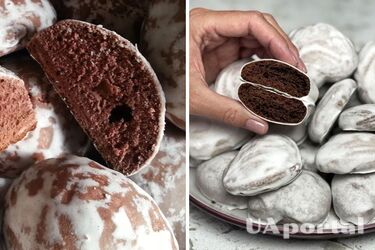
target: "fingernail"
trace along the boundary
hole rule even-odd
[[[295,60],[297,60],[297,66],[298,68],[306,73],[307,71],[307,70],[302,60],[299,55],[295,50],[291,50],[291,51],[294,56]]]
[[[268,126],[263,123],[262,123],[259,121],[251,119],[250,119],[246,121],[245,127],[246,129],[254,132],[258,134],[265,134],[267,132],[268,128]]]
[[[306,74],[307,73],[307,69],[305,65],[301,59],[299,65],[301,66],[302,72],[303,70]]]
[[[307,73],[307,70],[302,60],[300,58],[297,63],[296,67],[305,73]]]
[[[290,49],[291,53],[293,54],[294,58],[296,61],[298,63],[300,59],[298,58],[300,58],[298,53],[294,50]]]
[[[287,44],[282,43],[278,45],[283,54],[283,58],[277,58],[283,60],[284,60],[288,63],[292,65],[296,66],[298,62],[292,51]]]
[[[293,59],[294,60],[294,64],[293,65],[297,67],[299,60],[299,56],[297,52],[296,54],[296,51],[292,49],[291,49],[289,45],[287,45],[287,46],[289,53]]]
[[[290,50],[291,53],[293,57],[295,62],[295,66],[298,67],[299,62],[299,58],[297,54],[292,50]]]

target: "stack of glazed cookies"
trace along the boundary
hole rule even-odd
[[[174,93],[185,93],[184,70],[184,59],[185,50],[185,1],[84,1],[50,1],[46,0],[26,1],[4,0],[0,4],[0,221],[2,226],[0,243],[9,249],[153,249],[157,246],[162,249],[185,249],[185,161],[184,110],[184,96],[176,97]],[[178,31],[175,35],[169,32],[167,41],[158,36],[172,25]],[[139,42],[142,54],[132,42]]]
[[[290,36],[307,68],[307,74],[285,63],[274,60],[244,59],[233,63],[221,71],[212,87],[218,93],[238,100],[248,111],[270,123],[270,132],[263,136],[255,136],[242,129],[229,127],[216,122],[195,117],[191,118],[190,151],[191,167],[196,167],[196,182],[201,193],[213,202],[226,209],[247,209],[250,218],[261,222],[288,223],[311,223],[315,225],[321,225],[326,221],[329,214],[335,214],[342,223],[367,224],[375,220],[375,112],[375,42],[369,42],[358,53],[351,41],[335,28],[327,24],[320,23],[294,30]]]

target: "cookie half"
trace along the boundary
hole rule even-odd
[[[264,120],[274,123],[286,125],[296,125],[302,123],[309,115],[318,96],[318,91],[315,85],[311,84],[308,76],[296,68],[283,62],[271,59],[265,59],[251,62],[244,65],[241,70],[241,79],[242,83],[238,88],[238,99],[248,110]]]
[[[114,33],[99,26],[76,20],[64,20],[37,34],[28,45],[28,49],[31,54],[39,63],[57,92],[62,98],[80,125],[92,140],[94,144],[105,160],[115,169],[128,175],[132,174],[150,162],[157,152],[163,135],[165,115],[165,98],[159,82],[149,63],[129,41]]]

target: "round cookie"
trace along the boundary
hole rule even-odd
[[[357,87],[356,82],[351,79],[346,79],[336,83],[332,85],[318,104],[310,122],[308,128],[309,138],[314,142],[319,143],[323,142],[336,121],[342,111],[345,107],[348,102],[355,91]]]
[[[148,4],[148,0],[85,0],[86,1],[78,0],[50,0],[57,12],[58,19],[75,19],[84,21],[95,24],[102,25],[108,29],[113,30],[132,42],[134,43],[138,43],[140,39],[140,32],[142,23],[147,13]]]
[[[185,94],[186,90],[185,73],[185,28],[185,0],[151,0],[147,16],[142,27],[141,40],[140,48],[150,62],[159,77],[166,99],[166,117],[175,125],[183,129],[185,128]]]
[[[39,63],[57,92],[62,98],[80,125],[90,138],[106,162],[115,169],[127,175],[133,174],[145,166],[149,164],[158,151],[163,134],[165,122],[165,98],[160,84],[153,70],[148,62],[130,42],[117,34],[102,27],[76,20],[63,20],[37,34],[28,45],[28,49],[31,54]]]
[[[298,148],[294,141],[285,136],[277,135],[267,135],[263,136],[259,136],[251,140],[244,145],[229,166],[223,177],[224,188],[230,193],[234,195],[251,196],[277,189],[290,183],[301,173],[302,167],[302,162],[300,153]]]
[[[56,19],[56,14],[54,9],[48,0],[19,1],[17,0],[4,0],[0,2],[0,57],[22,48],[23,48],[35,33],[53,24]]]
[[[180,249],[184,249],[186,238],[186,233],[185,229],[186,221],[186,168],[186,158],[185,154],[186,144],[185,133],[177,128],[171,126],[166,129],[159,151],[149,166],[144,168],[130,178],[134,181],[153,198],[167,219],[173,230],[178,242]]]
[[[354,76],[358,83],[358,93],[361,100],[365,103],[375,103],[375,88],[374,84],[375,68],[375,42],[372,41],[365,44],[365,45],[361,50],[359,54],[359,60],[358,67],[356,71]]]
[[[71,155],[60,158],[50,159],[39,162],[22,173],[12,184],[7,194],[5,207],[4,224],[4,235],[8,249],[132,249],[154,249],[156,245],[161,249],[178,249],[177,243],[165,218],[156,204],[149,195],[129,179],[120,173],[109,169],[89,159]]]
[[[247,130],[240,128],[234,127],[205,118],[201,117],[190,116],[190,140],[189,144],[190,152],[190,156],[198,160],[208,160],[221,153],[231,151],[240,147],[249,139],[251,138],[252,134]]]
[[[324,180],[316,173],[309,171],[302,171],[301,175],[292,183],[277,190],[258,195],[259,196],[250,197],[248,202],[250,219],[259,219],[266,222],[270,219],[275,223],[308,223],[319,224],[325,221],[329,213],[331,206],[331,191],[328,183]]]
[[[323,23],[316,23],[318,24],[308,26],[295,30],[290,33],[290,37],[292,41],[298,49],[301,58],[306,66],[308,75],[313,83],[319,88],[326,82],[336,82],[350,76],[356,68],[358,63],[358,58],[357,53],[353,44],[349,39],[333,26]]]
[[[333,207],[338,217],[342,220],[358,225],[368,224],[370,222],[375,218],[375,173],[362,175],[357,174],[351,175],[335,175],[331,184],[332,189]]]
[[[16,73],[24,82],[29,94],[34,111],[37,123],[35,128],[31,131],[21,140],[9,146],[0,153],[0,176],[16,177],[22,171],[37,161],[49,158],[54,158],[66,153],[82,155],[86,152],[89,143],[87,137],[78,125],[59,97],[48,82],[38,64],[27,55],[18,53],[16,55],[2,59],[0,59],[0,64]]]
[[[225,190],[223,183],[223,174],[231,162],[235,157],[238,153],[238,151],[231,151],[219,155],[209,160],[204,162],[197,167],[196,176],[197,185],[202,194],[208,198],[211,202],[220,204],[227,209],[243,209],[247,208],[247,200],[245,197],[237,196],[232,195]]]
[[[23,80],[9,70],[0,66],[0,138],[0,152],[10,145],[24,138],[29,131],[35,128],[36,124],[35,116],[29,96]],[[0,163],[0,169],[1,167],[1,161]]]
[[[316,165],[319,171],[326,173],[344,174],[353,173],[365,174],[375,172],[375,134],[362,132],[364,133],[344,133],[338,134],[332,137],[318,150],[315,160]]]

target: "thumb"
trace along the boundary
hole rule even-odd
[[[202,87],[197,91],[193,91],[196,93],[190,93],[195,97],[190,97],[190,109],[191,114],[207,117],[237,127],[241,127],[251,131],[258,134],[263,134],[267,133],[268,129],[268,123],[259,118],[252,114],[248,111],[237,101],[222,95],[218,94],[210,89],[206,87]]]

